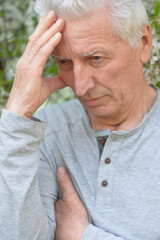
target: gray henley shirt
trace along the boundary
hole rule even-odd
[[[91,129],[88,117],[83,107],[78,100],[72,100],[68,102],[54,105],[38,112],[36,116],[40,121],[26,119],[22,117],[4,110],[0,122],[0,240],[53,240],[56,227],[54,209],[54,201],[62,196],[56,177],[56,171],[58,167],[62,165],[67,167],[76,189],[89,214],[89,219],[90,223],[85,232],[82,240],[160,240],[160,92],[158,91],[157,99],[153,107],[140,124],[134,129],[127,131],[115,131],[111,133],[107,130],[101,131],[95,131]],[[98,148],[97,137],[108,135],[101,156]]]

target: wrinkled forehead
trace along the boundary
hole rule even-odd
[[[113,27],[112,27],[110,22],[106,15],[105,11],[96,11],[98,12],[94,12],[81,18],[73,19],[65,19],[66,24],[64,29],[63,34],[68,34],[67,36],[67,38],[69,34],[73,35],[75,34],[77,35],[78,33],[83,34],[88,33],[88,34],[93,32],[94,30],[95,35],[100,29],[101,31],[103,30],[105,34],[113,33]]]
[[[102,44],[110,44],[116,41],[117,40],[113,29],[110,23],[105,14],[101,14],[97,12],[88,16],[79,19],[69,20],[65,20],[66,22],[65,28],[62,32],[62,39],[60,43],[55,49],[55,53],[62,54],[62,52],[64,52],[66,48],[73,49],[77,52],[82,50],[82,48],[87,48],[86,51],[91,51],[89,50],[93,49],[92,45],[95,45],[96,48],[100,48]]]

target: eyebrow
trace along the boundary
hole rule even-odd
[[[82,54],[83,57],[87,57],[92,55],[98,52],[108,53],[107,52],[107,51],[102,48],[98,48],[100,49],[96,49],[87,53]]]
[[[97,48],[99,49],[96,49],[92,51],[85,53],[80,56],[84,57],[88,57],[93,55],[94,54],[98,52],[102,52],[106,54],[108,54],[108,52],[102,48]],[[66,59],[66,58],[62,56],[58,56],[53,53],[52,52],[52,57],[58,59],[62,60]]]
[[[52,56],[53,58],[63,60],[67,58],[60,56],[58,56],[52,53]]]

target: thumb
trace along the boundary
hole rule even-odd
[[[59,89],[61,89],[67,86],[65,82],[61,79],[59,75],[55,76],[46,78],[42,78],[42,84],[44,89],[45,87],[48,96],[47,97],[54,92]]]
[[[78,194],[75,189],[71,179],[67,170],[65,167],[62,166],[58,168],[57,173],[57,177],[62,193],[62,200],[68,202],[80,200]]]

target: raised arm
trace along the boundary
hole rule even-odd
[[[52,12],[47,16],[41,19],[35,31],[30,37],[25,52],[17,64],[16,68],[14,84],[6,107],[3,111],[0,121],[0,193],[1,197],[0,212],[0,234],[2,239],[27,240],[41,239],[44,240],[53,240],[53,236],[55,228],[54,215],[52,220],[48,217],[48,213],[43,205],[40,195],[37,177],[37,170],[39,165],[40,155],[40,146],[45,130],[45,124],[35,119],[30,119],[32,115],[51,93],[65,86],[63,82],[58,76],[46,79],[42,78],[43,69],[48,57],[52,52],[61,39],[61,32],[65,24],[62,19],[57,21],[55,14]],[[46,162],[44,173],[52,179],[55,184],[54,177]]]
[[[11,93],[7,103],[6,109],[9,111],[27,118],[31,118],[32,114],[39,108],[52,93],[58,89],[65,87],[65,83],[64,83],[59,76],[52,77],[45,79],[42,76],[43,70],[46,62],[49,56],[53,51],[54,49],[59,43],[61,39],[61,31],[63,30],[65,23],[63,19],[56,20],[56,16],[52,10],[46,17],[41,18],[37,27],[34,33],[29,37],[29,41],[23,55],[16,65],[15,78]]]

